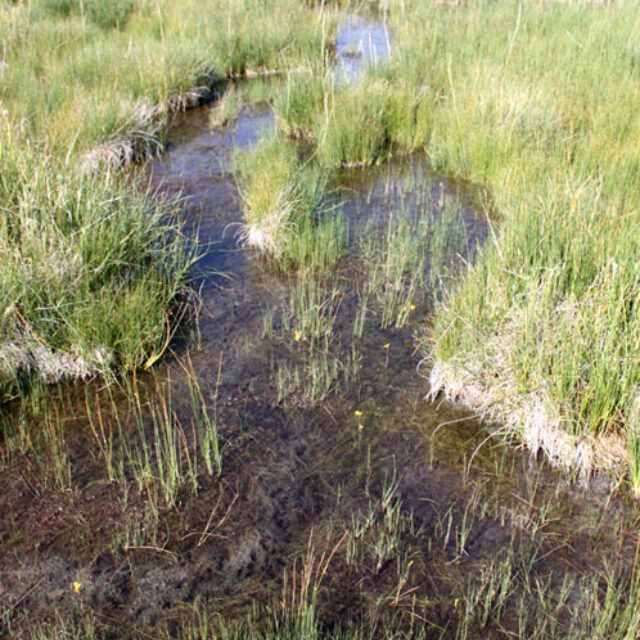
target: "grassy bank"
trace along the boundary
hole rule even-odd
[[[66,0],[0,2],[0,199],[3,215],[0,224],[1,281],[0,306],[0,392],[6,400],[34,376],[48,382],[66,378],[82,378],[151,364],[166,347],[182,302],[187,271],[194,257],[180,233],[180,224],[168,209],[150,205],[146,194],[136,192],[113,170],[161,150],[169,113],[197,104],[212,95],[217,81],[225,76],[297,67],[322,54],[331,20],[312,7],[289,0],[266,0],[190,2],[131,0],[88,1]],[[295,21],[277,19],[295,13]]]
[[[453,12],[413,5],[409,15],[397,14],[403,38],[431,43],[423,59],[428,90],[433,104],[431,128],[425,146],[435,166],[489,186],[500,218],[493,239],[476,264],[436,311],[433,392],[441,389],[502,422],[536,451],[542,449],[554,463],[573,467],[586,474],[595,469],[624,467],[626,430],[637,421],[631,410],[640,380],[637,358],[640,331],[638,241],[640,192],[637,151],[640,121],[634,107],[638,98],[638,20],[632,3],[620,2],[604,7],[591,4],[477,3]]]
[[[4,210],[0,225],[0,248],[3,258],[0,274],[0,391],[4,395],[21,388],[32,374],[47,382],[105,374],[119,368],[130,369],[149,363],[169,338],[175,320],[176,302],[184,289],[184,281],[193,256],[180,232],[179,224],[168,207],[152,206],[144,195],[108,176],[86,176],[73,171],[52,170],[51,159],[38,151],[27,137],[4,121],[0,136],[0,191]]]
[[[31,2],[5,3],[0,13],[0,28],[4,41],[0,99],[13,122],[25,120],[29,136],[45,143],[45,148],[65,158],[70,154],[85,155],[89,166],[135,157],[148,150],[155,150],[169,111],[196,104],[223,76],[290,68],[305,64],[310,56],[322,55],[322,43],[327,25],[314,9],[289,0],[249,0],[231,3],[221,0],[181,3],[165,0],[111,0],[107,2],[81,2],[77,0],[35,0]],[[297,13],[296,23],[276,17]]]
[[[452,6],[416,1],[389,4],[394,46],[388,64],[368,69],[358,81],[346,84],[327,71],[293,76],[274,104],[283,134],[307,140],[315,151],[313,160],[324,169],[372,164],[396,155],[424,149],[434,168],[483,185],[492,196],[486,210],[492,221],[491,239],[477,262],[438,305],[430,345],[423,354],[435,363],[431,376],[432,394],[443,391],[506,426],[504,432],[522,438],[534,452],[542,449],[552,462],[588,475],[593,469],[624,469],[631,457],[632,483],[638,463],[629,452],[637,449],[635,404],[640,377],[637,355],[640,346],[639,287],[639,166],[637,155],[640,121],[634,106],[638,100],[638,23],[635,4],[623,1],[602,5],[594,3],[482,2]]]

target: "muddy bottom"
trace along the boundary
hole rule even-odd
[[[257,106],[243,110],[232,125],[210,131],[208,106],[188,113],[176,120],[167,155],[148,167],[148,177],[159,198],[181,197],[187,231],[205,248],[193,280],[199,294],[198,319],[156,371],[106,386],[63,387],[42,401],[35,420],[26,408],[15,408],[16,433],[8,436],[0,476],[0,613],[4,637],[214,638],[240,622],[262,630],[273,620],[302,638],[301,621],[311,610],[315,636],[343,633],[432,637],[574,637],[610,585],[626,584],[636,548],[635,511],[618,498],[605,478],[583,488],[508,444],[487,438],[487,426],[458,408],[427,400],[427,368],[415,355],[440,285],[457,277],[487,233],[474,188],[431,172],[424,158],[416,157],[370,169],[345,171],[336,176],[321,216],[342,220],[346,235],[344,257],[318,284],[280,273],[236,240],[243,211],[230,167],[233,149],[249,148],[275,127],[270,108]],[[425,232],[418,276],[402,272],[392,283],[390,237],[414,249],[411,238]],[[310,317],[331,328],[326,334],[305,324]]]

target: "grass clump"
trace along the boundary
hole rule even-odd
[[[358,377],[362,364],[362,356],[356,346],[343,344],[340,338],[340,312],[345,300],[345,287],[333,273],[324,274],[318,270],[318,263],[311,264],[299,270],[290,286],[288,298],[283,306],[277,325],[280,341],[289,347],[290,358],[280,359],[272,365],[278,402],[288,405],[312,406],[325,399],[338,389],[350,386]],[[273,332],[275,318],[264,316],[265,328],[269,333]]]
[[[443,389],[506,424],[534,450],[543,449],[555,463],[576,468],[585,474],[596,468],[624,469],[627,413],[640,381],[635,358],[640,322],[637,312],[639,174],[634,157],[640,126],[630,105],[637,103],[637,53],[631,44],[638,36],[633,3],[623,1],[606,7],[568,3],[478,3],[445,11],[435,3],[411,2],[389,8],[395,44],[388,63],[368,68],[355,83],[338,83],[329,75],[296,79],[275,105],[282,127],[289,134],[306,136],[323,167],[370,165],[396,154],[425,149],[433,167],[488,186],[502,223],[492,232],[493,245],[480,253],[479,261],[439,304],[429,354],[435,358],[432,390]]]
[[[175,221],[164,211],[152,207],[122,180],[102,174],[161,151],[169,113],[195,105],[212,95],[216,82],[225,75],[286,69],[321,55],[333,18],[319,20],[315,6],[301,7],[294,0],[194,1],[188,4],[167,0],[151,3],[134,0],[36,0],[0,4],[0,31],[4,43],[0,55],[0,198],[3,208],[0,237],[2,291],[0,295],[0,386],[3,397],[17,389],[19,381],[34,376],[48,382],[68,378],[83,378],[116,370],[125,370],[154,362],[165,348],[175,324],[174,311],[192,259]],[[278,16],[297,14],[295,24]]]
[[[332,78],[328,69],[323,64],[308,71],[288,73],[284,89],[277,94],[274,100],[274,109],[278,119],[279,126],[290,136],[297,138],[314,138],[316,134],[316,118],[318,113],[322,111],[327,87],[332,83]]]
[[[26,121],[29,137],[46,143],[47,147],[63,157],[87,154],[107,143],[111,145],[146,137],[160,141],[170,110],[197,104],[221,76],[294,68],[323,55],[322,49],[334,19],[329,11],[327,20],[319,20],[315,7],[301,7],[293,0],[247,0],[231,3],[221,0],[195,1],[184,3],[166,0],[155,3],[114,0],[102,1],[42,0],[33,4],[3,5],[0,9],[0,29],[5,43],[0,78],[0,100],[14,122]],[[295,22],[279,19],[283,14],[298,16]],[[137,159],[123,154],[120,160]]]
[[[335,77],[326,71],[312,75],[300,74],[290,78],[286,88],[276,100],[275,107],[279,124],[284,131],[294,137],[304,137],[316,148],[319,163],[328,168],[364,166],[379,163],[388,157],[394,145],[401,145],[406,151],[415,148],[412,133],[405,131],[408,122],[413,123],[412,109],[406,113],[405,94],[397,95],[395,85],[382,75],[381,71],[371,70],[356,84],[337,83]]]
[[[381,81],[367,82],[334,93],[328,107],[328,111],[318,133],[319,142],[318,152],[322,162],[328,166],[357,166],[373,164],[383,158],[389,143],[389,88]]]
[[[277,98],[274,104],[280,127],[291,136],[305,138],[316,148],[319,163],[330,168],[364,166],[378,163],[388,158],[394,150],[405,153],[424,147],[430,135],[433,92],[415,53],[404,49],[395,52],[388,64],[367,66],[360,77],[350,82],[342,81],[326,68],[318,69],[312,74],[300,74],[290,77],[286,87]]]
[[[365,224],[357,243],[365,274],[359,295],[361,308],[365,314],[367,308],[376,313],[381,330],[404,327],[411,314],[416,315],[426,300],[439,295],[439,290],[459,272],[460,256],[472,254],[473,248],[462,209],[442,192],[436,200],[429,189],[422,189],[416,175],[395,178],[390,184],[402,182],[410,195],[407,202],[396,203],[396,209],[390,213],[384,229],[375,217],[370,218]],[[355,333],[363,333],[360,325]]]
[[[321,276],[328,273],[345,255],[348,242],[348,229],[343,217],[339,212],[336,216],[327,211],[321,211],[317,214],[311,215],[304,215],[297,220],[291,233],[286,246],[286,250],[280,258],[279,263],[280,268],[286,271],[290,271],[303,269]]]
[[[395,154],[425,149],[434,168],[485,184],[492,193],[492,208],[500,213],[501,225],[492,231],[492,244],[439,303],[434,329],[432,390],[443,389],[506,424],[534,450],[543,449],[553,462],[575,468],[587,476],[593,468],[624,468],[627,412],[640,381],[635,356],[640,326],[636,302],[639,278],[637,260],[639,172],[633,159],[640,127],[630,106],[637,101],[637,55],[631,44],[637,36],[632,3],[622,1],[606,8],[572,3],[481,3],[444,10],[436,4],[411,2],[389,8],[395,44],[387,65],[369,67],[355,83],[338,82],[328,72],[292,78],[275,105],[281,127],[289,135],[306,138],[319,164],[328,168],[374,164]],[[622,34],[614,42],[608,34]]]
[[[179,313],[175,303],[184,290],[185,275],[194,257],[181,235],[179,224],[167,208],[150,206],[144,195],[108,176],[99,178],[53,170],[54,160],[38,153],[27,140],[5,124],[0,131],[0,196],[4,209],[0,227],[0,247],[3,255],[0,301],[0,387],[5,398],[17,389],[21,381],[33,375],[45,382],[86,377],[143,366],[164,349]]]
[[[236,177],[244,204],[246,222],[241,231],[241,241],[277,259],[286,253],[290,238],[298,236],[298,222],[312,218],[323,194],[325,182],[325,174],[313,165],[299,162],[296,147],[286,139],[276,135],[260,143],[251,151],[237,154],[235,164]],[[298,239],[297,248],[288,258],[293,259],[303,253]]]
[[[73,16],[78,16],[104,29],[121,29],[125,27],[127,19],[136,6],[133,0],[41,0],[32,6],[31,19],[44,19],[52,17],[63,18],[69,18]]]

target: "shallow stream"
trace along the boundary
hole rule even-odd
[[[278,273],[267,261],[237,242],[243,209],[231,168],[233,153],[252,146],[276,126],[269,105],[245,106],[230,125],[210,127],[211,105],[178,116],[170,132],[167,155],[149,164],[146,175],[158,198],[180,197],[186,233],[196,237],[205,252],[194,275],[199,296],[197,321],[155,371],[112,387],[62,388],[43,430],[62,434],[67,449],[52,480],[43,479],[42,468],[57,461],[53,443],[41,458],[24,453],[16,463],[2,467],[0,598],[6,599],[6,629],[28,628],[29,620],[63,610],[80,617],[89,612],[116,637],[151,629],[173,633],[204,610],[214,619],[240,619],[258,602],[265,617],[309,596],[294,579],[313,567],[317,615],[326,629],[368,624],[376,636],[382,628],[422,629],[426,637],[496,637],[538,629],[539,620],[555,620],[561,630],[571,629],[590,601],[582,598],[593,581],[596,598],[607,570],[623,577],[636,551],[635,510],[613,495],[607,479],[596,479],[586,489],[520,450],[487,435],[486,425],[458,408],[428,400],[427,366],[416,354],[440,286],[456,278],[488,234],[481,190],[430,171],[426,157],[414,156],[370,168],[341,171],[333,177],[320,219],[339,221],[346,249],[337,267],[315,281]],[[352,79],[368,55],[362,43],[380,39],[388,56],[388,36],[378,25],[367,33],[360,22],[338,35],[338,50]],[[218,431],[222,471],[207,471],[198,421],[201,409]],[[170,491],[158,463],[176,448],[185,480]],[[391,278],[398,254],[410,260]],[[550,604],[541,614],[541,597]]]

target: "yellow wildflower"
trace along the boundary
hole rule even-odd
[[[297,343],[298,342],[301,340],[302,334],[300,330],[295,330],[294,335],[294,339]]]
[[[384,349],[389,349],[390,345],[390,343],[386,343],[384,346]]]
[[[79,581],[74,581],[73,584],[74,591],[77,593],[79,593],[82,587],[82,583],[78,582]]]
[[[362,416],[362,411],[356,410],[355,409],[354,414],[357,418],[358,417]]]

